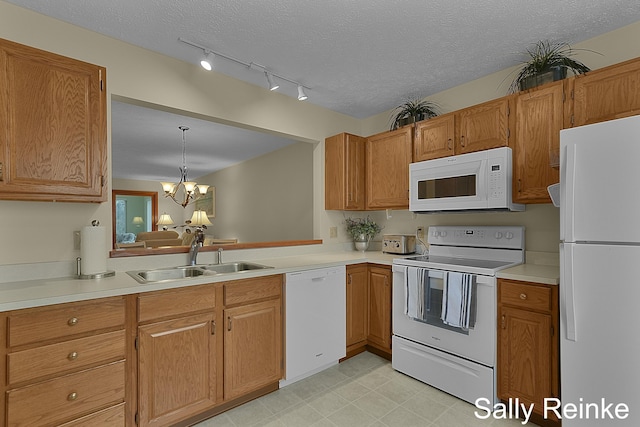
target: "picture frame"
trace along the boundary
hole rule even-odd
[[[203,197],[195,201],[195,210],[204,210],[208,217],[215,218],[215,187],[212,186],[208,188],[207,194]]]

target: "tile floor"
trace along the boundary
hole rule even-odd
[[[366,351],[338,365],[200,423],[195,427],[243,427],[258,426],[281,427],[359,427],[363,426],[382,427],[389,426],[418,427],[509,427],[522,426],[521,420],[480,419],[475,416],[476,407],[394,370],[388,361]],[[526,427],[535,427],[534,423],[528,423]]]

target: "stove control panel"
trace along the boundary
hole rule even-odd
[[[493,248],[512,249],[524,249],[524,227],[518,226],[430,226],[428,234],[428,243],[437,245],[456,246]]]

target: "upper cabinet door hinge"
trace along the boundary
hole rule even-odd
[[[139,337],[136,337],[134,341],[134,347],[137,351],[139,348]]]
[[[104,175],[101,175],[100,180],[101,178],[101,187],[104,187],[106,184],[106,180]]]
[[[140,420],[139,419],[139,414],[140,413],[136,412],[134,417],[134,421],[136,425],[139,425]]]
[[[104,91],[104,83],[102,74],[102,70],[99,70],[100,89],[100,91]]]
[[[510,137],[510,130],[508,127],[506,133],[507,139],[511,138]]]
[[[510,107],[508,104],[507,107],[506,114],[508,118],[510,115]]]

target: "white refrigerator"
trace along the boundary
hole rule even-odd
[[[561,269],[560,296],[561,408],[563,427],[640,426],[640,116],[636,116],[564,130],[560,134],[560,249]]]

